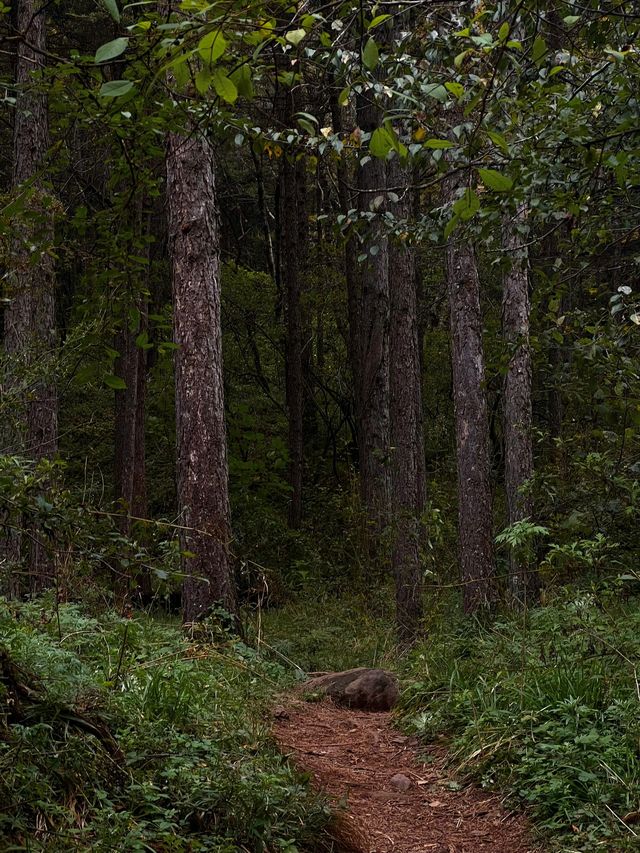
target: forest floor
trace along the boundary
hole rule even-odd
[[[537,849],[525,819],[508,811],[497,796],[488,794],[477,787],[460,785],[446,768],[447,749],[437,745],[420,750],[417,739],[405,736],[392,726],[391,714],[356,711],[339,707],[329,701],[307,702],[292,697],[275,711],[274,735],[282,751],[290,757],[298,768],[310,773],[315,786],[327,793],[334,804],[345,809],[337,823],[336,840],[357,853],[534,853]]]

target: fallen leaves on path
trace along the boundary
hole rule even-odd
[[[391,725],[391,714],[356,711],[338,707],[330,702],[308,703],[294,698],[285,708],[280,708],[274,723],[274,735],[283,752],[291,756],[296,766],[311,773],[315,785],[326,791],[335,803],[346,805],[345,819],[351,830],[353,849],[361,853],[512,853],[536,853],[524,818],[509,813],[498,798],[472,786],[461,787],[452,780],[445,766],[446,753],[440,748],[429,749],[427,764],[418,761],[417,740],[400,735]]]

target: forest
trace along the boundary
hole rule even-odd
[[[137,0],[0,0],[0,821],[0,851],[149,851],[157,853],[542,853],[636,850],[640,836],[640,7],[632,0]],[[335,691],[347,678],[382,689],[370,703]]]

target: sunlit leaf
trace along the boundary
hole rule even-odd
[[[502,174],[496,170],[479,168],[478,171],[480,177],[484,185],[489,189],[498,192],[506,192],[512,189],[513,185],[512,179]]]
[[[215,90],[219,97],[228,103],[233,104],[236,100],[238,95],[238,91],[232,80],[219,68],[213,71],[212,80]]]
[[[288,42],[297,47],[303,39],[304,39],[306,35],[306,31],[303,29],[296,29],[286,33],[285,38]]]
[[[198,45],[198,51],[204,62],[211,64],[215,63],[224,53],[227,46],[227,42],[222,34],[219,30],[215,30],[206,34],[200,41]]]

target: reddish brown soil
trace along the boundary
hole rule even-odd
[[[530,853],[539,852],[531,840],[525,819],[509,813],[497,797],[470,785],[458,789],[445,765],[447,752],[437,747],[427,751],[427,763],[419,761],[415,740],[401,735],[391,724],[390,714],[346,710],[329,702],[308,703],[295,699],[276,711],[274,734],[281,748],[300,768],[310,772],[316,785],[327,792],[333,801],[346,806],[343,834],[351,837],[352,849],[367,853]],[[404,775],[411,783],[406,791],[396,789],[402,780],[391,781],[396,774]]]

